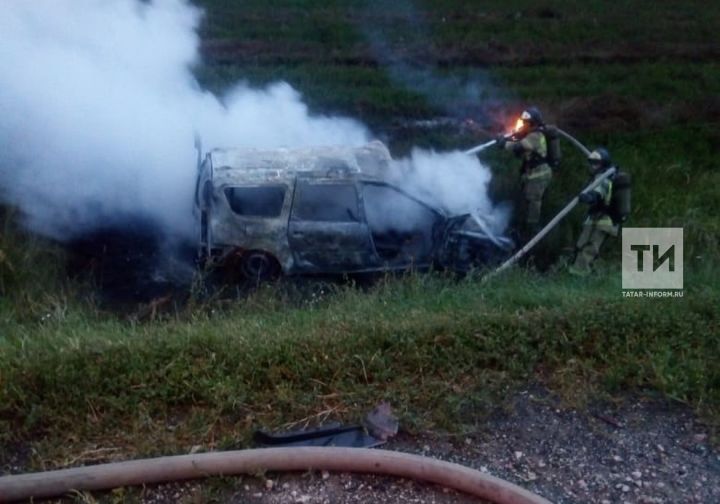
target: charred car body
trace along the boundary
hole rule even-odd
[[[200,239],[200,256],[203,260],[233,266],[246,277],[264,279],[281,274],[348,273],[425,268],[432,266],[464,270],[504,257],[513,246],[510,240],[489,233],[478,216],[448,216],[441,210],[387,182],[387,171],[391,165],[391,157],[386,147],[380,142],[373,142],[361,147],[343,147],[263,150],[247,149],[214,149],[199,160],[195,208]]]

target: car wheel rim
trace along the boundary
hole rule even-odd
[[[272,261],[266,254],[258,253],[252,253],[243,261],[244,265],[243,269],[246,276],[253,279],[265,279],[271,277],[274,269]]]

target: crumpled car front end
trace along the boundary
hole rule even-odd
[[[497,264],[508,257],[517,246],[511,238],[494,233],[491,227],[479,213],[469,213],[451,217],[447,219],[440,247],[438,253],[438,262],[442,267],[460,272],[466,272],[478,268],[487,268]]]

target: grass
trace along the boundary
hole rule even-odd
[[[414,118],[446,114],[467,117],[482,99],[560,103],[574,98],[617,97],[641,102],[641,106],[652,109],[674,105],[693,110],[705,122],[718,115],[702,112],[710,102],[716,107],[720,86],[714,31],[720,20],[720,8],[695,1],[678,4],[659,5],[651,9],[638,0],[609,5],[604,2],[553,1],[539,6],[526,0],[484,2],[481,7],[466,0],[451,2],[334,2],[276,1],[270,11],[263,2],[251,1],[238,8],[219,0],[204,0],[199,3],[209,10],[201,31],[205,41],[205,62],[196,69],[201,84],[219,92],[241,78],[259,86],[275,80],[286,80],[299,89],[314,110],[353,115],[378,128],[397,117]],[[398,61],[408,64],[403,82],[393,81],[388,72]],[[463,99],[468,83],[479,90]]]
[[[518,68],[498,68],[491,71],[479,71],[474,67],[455,67],[436,71],[433,75],[437,82],[428,84],[419,73],[417,85],[406,87],[393,83],[385,68],[353,65],[296,62],[270,65],[229,63],[203,66],[197,70],[197,78],[206,86],[221,94],[229,84],[243,81],[258,87],[279,80],[284,80],[303,92],[304,99],[316,110],[359,117],[381,130],[388,120],[400,117],[407,119],[459,114],[464,109],[467,118],[477,104],[464,96],[466,90],[460,83],[476,84],[478,100],[484,96],[503,101],[531,101],[556,105],[551,110],[572,100],[598,97],[619,99],[627,110],[629,103],[637,103],[638,116],[643,117],[653,110],[680,107],[690,111],[693,118],[710,119],[710,113],[705,114],[708,103],[713,104],[720,90],[720,67],[715,63],[696,63],[586,64],[529,66]],[[654,121],[666,125],[670,120],[653,117]],[[434,98],[429,97],[429,91],[435,91]],[[631,124],[622,126],[626,130],[632,128]],[[593,127],[597,121],[592,117]]]
[[[606,145],[620,167],[633,176],[633,213],[628,225],[635,227],[684,227],[685,253],[688,268],[701,267],[716,267],[720,256],[720,223],[716,217],[720,211],[714,189],[720,181],[720,175],[715,169],[711,146],[718,142],[715,126],[706,125],[668,127],[656,130],[640,130],[630,133],[591,133],[582,137],[589,146]],[[574,193],[585,184],[587,177],[585,163],[575,151],[566,149],[563,164],[550,187],[544,208],[548,219],[563,207]],[[546,255],[548,261],[556,261],[559,250],[573,244],[584,217],[582,210],[576,210],[542,243],[542,254]],[[496,169],[492,188],[496,198],[509,199],[517,189],[517,170],[508,166],[514,163],[511,157],[502,153],[492,153],[485,158]],[[619,261],[619,246],[608,245],[604,251],[605,257]]]
[[[309,58],[333,58],[361,54],[367,44],[367,33],[377,28],[390,42],[400,42],[412,52],[428,50],[462,55],[494,49],[500,52],[516,51],[523,46],[534,46],[533,50],[546,58],[563,59],[577,50],[615,51],[619,48],[628,49],[654,47],[661,53],[672,54],[679,47],[705,46],[714,40],[715,28],[720,20],[720,9],[697,0],[682,3],[663,2],[650,9],[642,0],[632,0],[610,6],[601,1],[558,0],[545,2],[541,5],[525,0],[476,2],[465,0],[452,1],[426,0],[416,2],[344,1],[323,2],[287,0],[274,2],[271,11],[263,1],[245,1],[241,9],[223,0],[202,0],[199,4],[207,8],[208,12],[202,31],[204,38],[272,42],[275,48],[286,50],[294,60],[299,54]],[[277,55],[271,48],[268,55],[258,55],[259,59]]]
[[[459,430],[474,427],[512,385],[551,376],[570,402],[582,402],[587,392],[606,393],[648,388],[692,405],[711,418],[720,403],[720,372],[714,362],[720,343],[710,336],[718,331],[718,274],[691,276],[683,299],[651,301],[622,299],[617,273],[579,281],[562,274],[542,275],[519,271],[485,286],[470,278],[459,282],[432,275],[382,282],[368,292],[344,287],[316,303],[290,309],[280,292],[270,287],[226,311],[211,313],[194,311],[161,322],[130,325],[111,317],[93,317],[71,310],[34,323],[5,324],[0,349],[0,417],[6,442],[33,438],[41,460],[61,461],[60,454],[81,452],[90,445],[117,446],[134,453],[150,455],[183,450],[196,443],[220,448],[244,443],[253,427],[272,426],[330,411],[334,417],[348,419],[382,399],[391,401],[399,410],[406,429]]]
[[[18,214],[0,206],[0,321],[0,327],[5,324],[12,324],[34,317],[40,311],[62,309],[58,301],[70,295],[71,283],[64,279],[66,254],[60,246],[24,231],[18,227]],[[0,339],[3,334],[0,330]]]
[[[549,0],[541,5],[524,0],[483,2],[423,0],[413,6],[397,1],[378,14],[379,3],[288,0],[273,3],[202,0],[209,11],[202,30],[207,61],[195,70],[202,84],[219,92],[241,78],[257,86],[282,78],[297,86],[315,113],[340,113],[365,120],[401,154],[414,145],[444,149],[473,145],[478,140],[451,130],[420,133],[396,128],[397,121],[451,114],[461,118],[477,104],[462,94],[464,82],[479,82],[480,96],[510,108],[534,99],[590,145],[606,145],[635,180],[633,226],[681,226],[685,228],[686,290],[683,299],[649,300],[621,298],[617,241],[607,244],[599,273],[583,281],[565,275],[560,263],[545,273],[519,269],[484,286],[473,276],[460,281],[437,274],[384,280],[370,290],[341,286],[299,304],[291,285],[269,286],[238,302],[193,302],[158,320],[142,324],[99,309],[82,295],[87,287],[65,277],[63,249],[17,230],[15,216],[4,216],[0,242],[0,464],[12,446],[31,446],[30,468],[51,467],[87,462],[96,447],[117,448],[118,457],[184,452],[198,443],[209,449],[245,445],[251,430],[324,415],[350,420],[383,398],[398,408],[405,428],[459,431],[471,428],[515,386],[539,379],[573,404],[630,390],[664,395],[690,405],[717,429],[720,410],[720,369],[717,365],[720,293],[720,208],[716,195],[720,182],[715,153],[720,139],[713,111],[720,93],[720,69],[712,57],[720,8],[700,2],[659,2],[651,9],[638,0],[616,3]],[[368,41],[370,26],[386,32],[387,43],[419,65],[418,77],[432,82],[401,82],[392,76]],[[586,178],[584,160],[569,150],[551,188],[546,207],[548,215],[564,204]],[[512,158],[491,151],[485,159],[496,168],[492,191],[498,199],[510,198],[518,183]],[[578,210],[546,242],[540,255],[551,263],[573,241],[583,215]]]

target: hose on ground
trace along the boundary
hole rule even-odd
[[[72,491],[108,490],[116,487],[142,485],[209,477],[259,473],[263,471],[281,472],[290,471],[325,470],[335,472],[368,473],[394,476],[432,483],[457,490],[499,504],[552,504],[547,500],[511,483],[464,466],[421,456],[393,451],[335,447],[283,447],[184,455],[145,459],[50,471],[0,477],[0,501],[5,502],[35,498],[47,498],[62,495]]]

